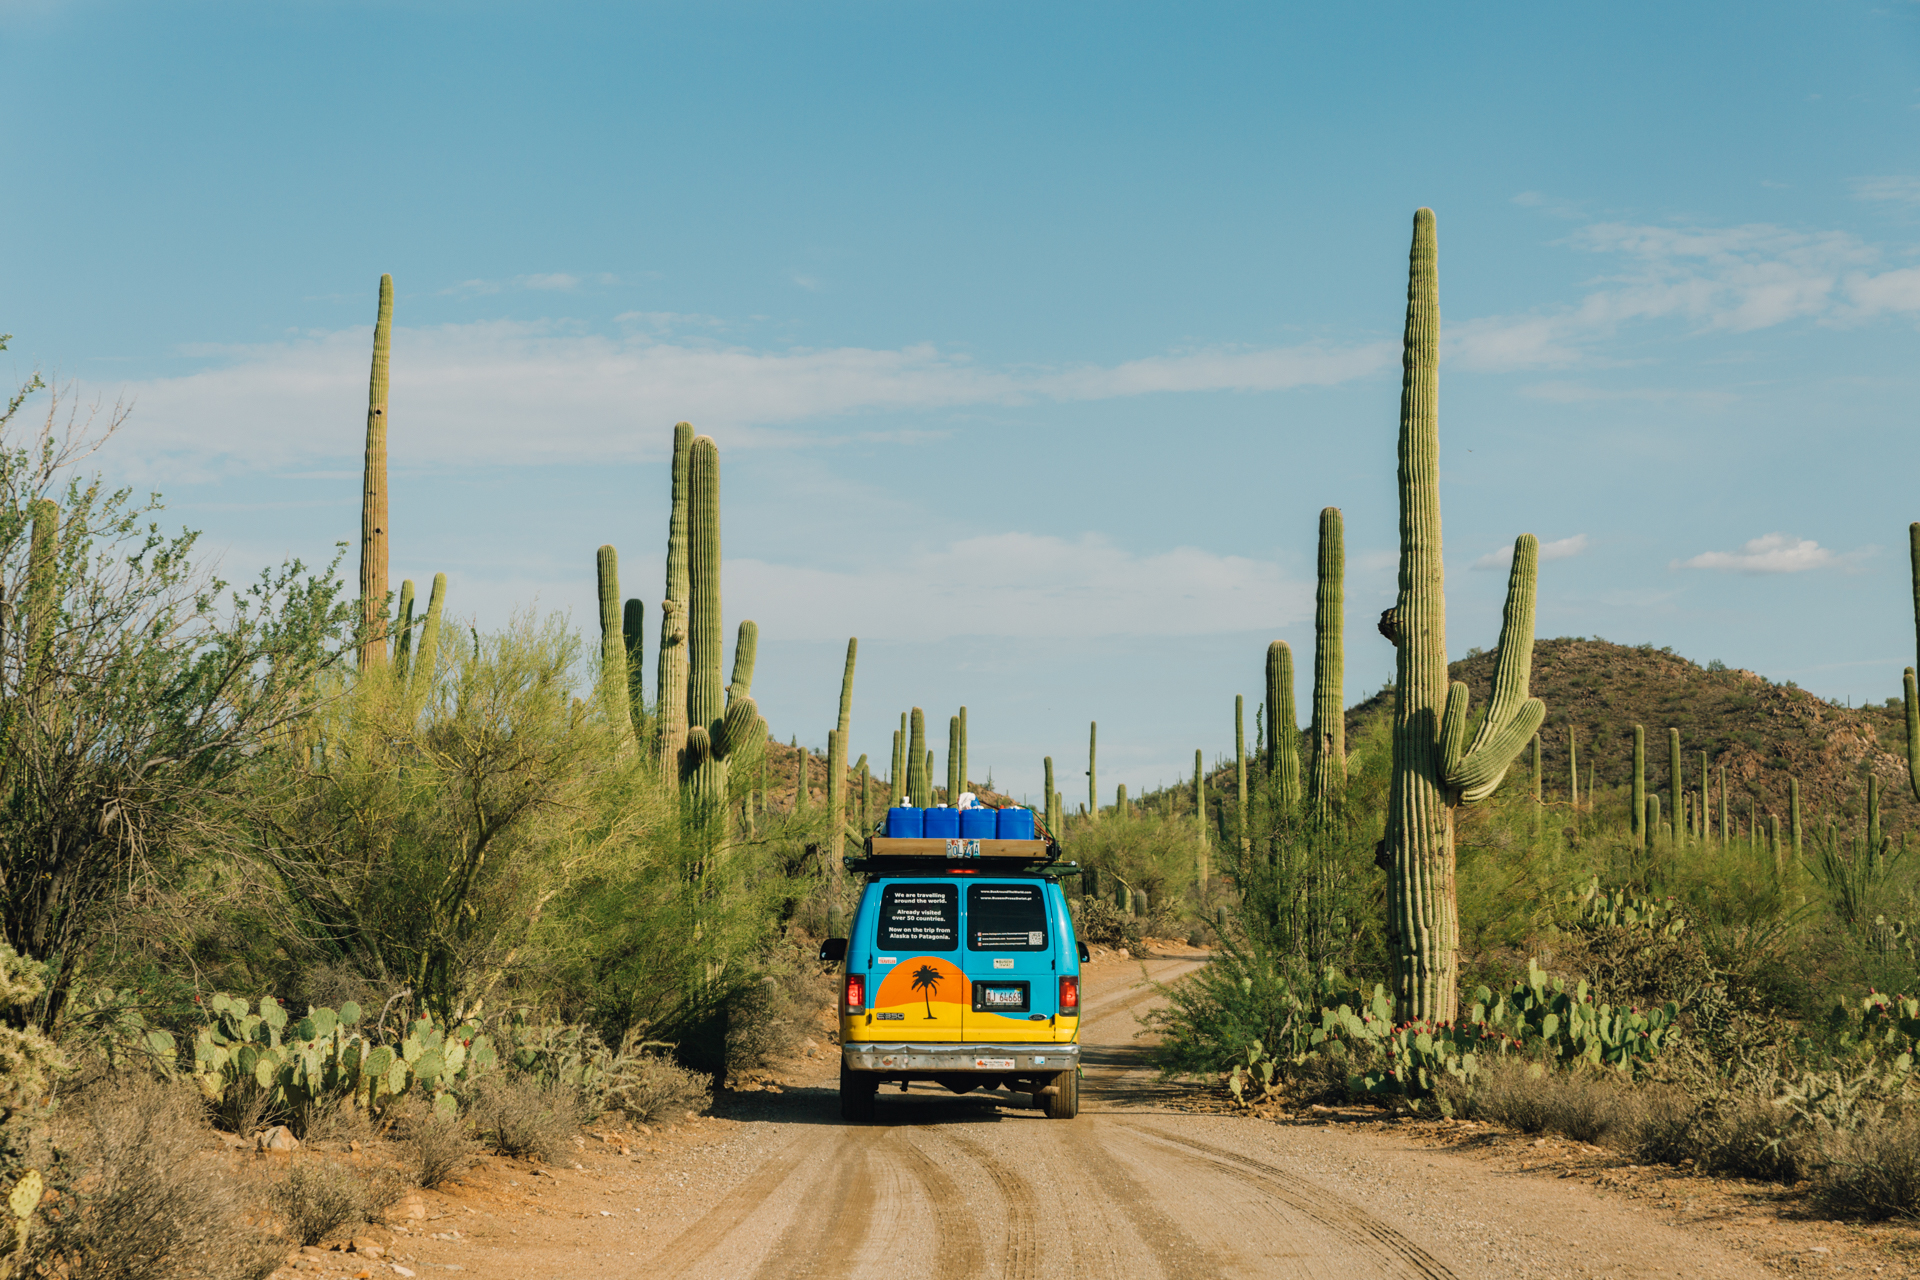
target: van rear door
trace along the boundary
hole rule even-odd
[[[964,1017],[965,1038],[971,1041],[1052,1041],[1058,994],[1054,961],[1055,931],[1050,925],[1044,882],[1038,880],[982,881],[966,885],[965,944],[962,961],[968,984],[968,1000]]]
[[[960,885],[951,880],[889,880],[881,885],[870,948],[872,993],[868,1001],[870,1020],[860,1028],[860,1039],[917,1042],[955,1042],[963,1037],[963,1017],[970,993],[960,964]]]

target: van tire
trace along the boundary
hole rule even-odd
[[[1075,1068],[1056,1074],[1053,1079],[1054,1092],[1036,1095],[1036,1102],[1040,1103],[1048,1119],[1072,1119],[1077,1116],[1079,1101],[1079,1070]]]
[[[875,1098],[879,1083],[878,1079],[870,1073],[850,1070],[843,1060],[840,1069],[839,1092],[841,1120],[852,1123],[863,1123],[873,1120],[875,1112]]]

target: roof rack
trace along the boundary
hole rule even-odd
[[[856,873],[876,874],[893,871],[930,873],[951,870],[1017,873],[1022,872],[1077,873],[1078,864],[1060,862],[1060,847],[1050,838],[1019,840],[949,838],[894,838],[873,836],[864,841],[863,855],[844,858],[845,867]]]

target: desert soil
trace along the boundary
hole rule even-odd
[[[1144,1062],[1138,1015],[1158,1000],[1153,983],[1173,982],[1206,959],[1172,946],[1145,963],[1111,959],[1086,968],[1082,1115],[1072,1122],[1049,1121],[1010,1094],[953,1096],[931,1085],[882,1091],[876,1124],[850,1127],[837,1118],[835,1045],[823,1045],[762,1091],[730,1095],[718,1116],[662,1128],[594,1131],[568,1168],[492,1159],[441,1191],[419,1194],[394,1227],[370,1232],[386,1255],[310,1251],[283,1275],[460,1276],[462,1280],[592,1280],[599,1277],[873,1277],[888,1280],[959,1280],[974,1277],[1428,1277],[1760,1277],[1788,1273],[1905,1276],[1913,1232],[1797,1222],[1764,1192],[1631,1167],[1620,1157],[1571,1143],[1488,1133],[1476,1126],[1383,1121],[1377,1111],[1317,1111],[1272,1120],[1209,1112],[1192,1087],[1160,1084]]]

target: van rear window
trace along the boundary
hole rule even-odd
[[[988,884],[969,885],[967,905],[969,949],[979,951],[1038,951],[1047,949],[1048,939],[1045,905],[1040,884]]]
[[[951,951],[957,946],[958,914],[957,886],[952,884],[906,884],[888,884],[883,891],[879,913],[878,944],[881,950],[930,951]]]

